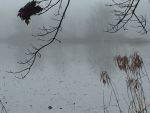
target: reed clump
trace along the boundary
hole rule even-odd
[[[114,58],[115,64],[118,69],[124,72],[125,72],[125,83],[126,89],[127,89],[125,93],[127,93],[128,107],[128,113],[148,113],[148,104],[147,104],[144,90],[143,85],[143,78],[146,76],[149,82],[149,78],[146,72],[146,71],[142,57],[140,56],[138,52],[134,52],[134,53],[128,56],[126,55],[123,56],[119,55],[115,57]],[[116,91],[108,74],[107,71],[102,71],[100,80],[102,81],[104,85],[107,84],[111,86],[112,90],[113,93],[114,91],[114,95],[116,100],[117,105],[115,105],[119,108],[119,112],[122,113],[122,108],[119,101],[119,97],[117,97],[116,92],[118,91]]]

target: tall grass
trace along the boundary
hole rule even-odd
[[[124,78],[126,84],[125,85],[127,90],[124,90],[127,94],[126,98],[127,97],[128,108],[127,112],[130,113],[148,113],[148,106],[149,106],[147,102],[146,103],[145,91],[144,93],[143,82],[146,82],[142,80],[144,79],[142,78],[147,77],[146,79],[149,81],[149,78],[146,71],[142,57],[137,53],[139,52],[135,52],[129,56],[123,56],[119,55],[115,57],[114,58],[115,64],[117,68],[121,71],[125,73],[126,76],[125,79]],[[119,112],[121,113],[125,112],[126,113],[126,111],[123,111],[123,107],[125,107],[121,105],[119,99],[120,96],[117,95],[117,91],[114,87],[114,84],[113,84],[111,79],[108,74],[107,71],[102,71],[100,75],[100,81],[104,84],[105,88],[107,86],[105,85],[110,86],[110,87],[113,93],[113,95],[115,99],[116,103],[116,107],[117,107]],[[111,112],[112,113],[116,113],[116,111],[111,111]],[[103,99],[103,104],[105,107],[104,103],[105,103]],[[106,112],[106,110],[104,109],[104,113]],[[107,112],[110,112],[109,110],[107,109]],[[103,92],[103,97],[104,99],[104,94]],[[107,108],[110,106],[108,106],[104,108]]]

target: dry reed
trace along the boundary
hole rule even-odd
[[[148,113],[148,106],[146,102],[145,95],[143,87],[143,79],[142,79],[146,74],[148,81],[149,79],[149,78],[146,72],[145,66],[141,56],[137,53],[139,52],[135,52],[129,56],[126,55],[124,56],[119,55],[114,58],[115,63],[118,68],[122,71],[125,72],[126,76],[125,81],[126,81],[127,93],[127,99],[129,104],[128,105],[128,113]],[[100,78],[100,82],[101,80],[104,85],[106,85],[104,84],[110,85],[115,97],[117,104],[118,109],[119,107],[119,112],[121,113],[123,112],[118,98],[116,94],[116,90],[115,90],[110,78],[107,72],[108,71],[102,71]]]

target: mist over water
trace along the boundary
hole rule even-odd
[[[48,14],[40,17],[33,17],[31,20],[31,24],[28,26],[16,16],[18,9],[27,1],[15,1],[19,4],[12,4],[9,8],[11,15],[6,15],[5,11],[8,11],[6,7],[1,8],[0,13],[2,13],[2,20],[8,22],[0,24],[4,27],[1,27],[0,48],[1,53],[0,60],[1,64],[0,65],[0,83],[1,99],[7,102],[6,106],[9,112],[14,113],[50,113],[48,112],[57,113],[72,113],[70,112],[79,113],[85,113],[102,112],[101,106],[102,104],[102,89],[99,78],[100,72],[104,70],[108,71],[114,80],[119,76],[113,60],[114,56],[121,54],[121,55],[133,53],[133,51],[139,51],[147,65],[145,66],[149,67],[149,60],[150,54],[146,51],[149,51],[149,39],[137,37],[130,37],[124,33],[120,32],[115,34],[110,34],[104,31],[111,19],[110,9],[98,0],[89,1],[83,0],[73,0],[71,3],[62,26],[63,28],[58,37],[62,43],[55,42],[41,52],[42,58],[37,60],[30,74],[25,79],[21,80],[16,79],[14,76],[5,72],[7,70],[13,69],[17,70],[18,68],[17,61],[26,58],[24,54],[25,50],[31,48],[31,44],[32,44],[38,47],[40,43],[32,34],[35,34],[39,32],[38,28],[43,25],[51,24],[51,18]],[[48,110],[48,106],[53,106],[52,110]],[[5,7],[7,1],[3,1]],[[48,36],[44,38],[50,38]]]

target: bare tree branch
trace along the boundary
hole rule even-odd
[[[39,39],[40,40],[44,41],[45,43],[39,47],[32,46],[33,51],[29,50],[27,51],[29,52],[25,54],[29,57],[24,61],[19,62],[17,63],[24,66],[24,68],[18,71],[10,71],[7,73],[18,74],[22,76],[16,76],[16,78],[23,79],[29,74],[31,70],[38,58],[41,58],[41,53],[40,53],[43,49],[47,47],[52,43],[55,41],[56,41],[60,42],[61,41],[57,39],[57,36],[60,30],[61,30],[61,26],[67,10],[69,6],[70,2],[70,0],[67,0],[67,4],[66,5],[59,21],[58,20],[58,25],[55,27],[50,26],[49,28],[44,27],[40,29],[42,32],[36,35],[34,35],[32,36],[38,37],[42,37],[48,35],[54,34],[49,40]],[[55,6],[58,5],[58,13],[60,16],[60,10],[62,6],[62,0],[59,0],[53,4],[51,4],[52,2],[52,0],[49,0],[49,1],[48,5],[44,8],[43,12],[42,12],[37,15],[40,15],[46,12]],[[44,2],[46,1],[44,0],[43,0],[38,3]]]
[[[106,6],[116,7],[115,8],[115,10],[113,12],[115,16],[115,21],[117,21],[116,24],[110,24],[110,26],[107,30],[107,32],[111,33],[115,33],[122,29],[125,30],[127,30],[127,27],[126,27],[128,23],[133,22],[135,22],[139,25],[135,27],[139,29],[140,30],[136,32],[143,34],[147,34],[148,33],[147,24],[146,18],[143,16],[138,16],[136,12],[137,9],[139,5],[140,2],[141,4],[141,0],[124,0],[117,2],[119,1],[112,0],[113,3],[109,5]]]

